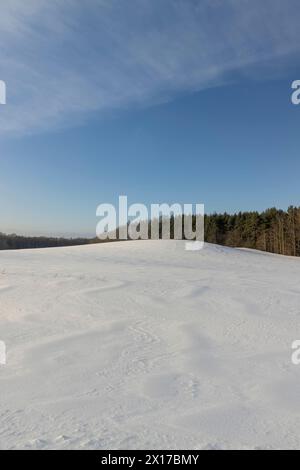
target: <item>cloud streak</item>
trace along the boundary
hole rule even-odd
[[[1,5],[0,28],[1,55],[0,60],[0,78],[6,81],[8,90],[8,104],[0,109],[0,132],[2,136],[43,132],[80,123],[89,118],[92,113],[104,113],[111,110],[139,106],[146,106],[174,98],[178,92],[195,91],[225,83],[233,71],[245,72],[255,66],[259,77],[260,67],[266,63],[272,64],[299,51],[298,31],[300,16],[297,0],[163,0],[129,0],[125,2],[121,0],[36,0],[12,0]]]

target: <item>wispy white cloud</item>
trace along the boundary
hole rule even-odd
[[[251,67],[257,66],[257,75],[261,73],[259,67],[267,62],[271,64],[300,50],[298,35],[300,12],[297,0],[89,0],[12,0],[1,5],[0,18],[0,78],[6,81],[8,92],[8,104],[0,109],[0,135],[40,132],[74,124],[89,117],[91,113],[133,106],[144,106],[173,98],[178,91],[189,91],[200,90],[226,82],[228,73],[236,70],[244,72]]]

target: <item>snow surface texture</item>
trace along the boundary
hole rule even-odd
[[[7,364],[0,367],[0,448],[44,449],[48,448],[119,449],[143,448],[163,449],[300,448],[300,368],[291,363],[291,342],[300,337],[300,260],[250,251],[229,249],[207,244],[203,251],[184,251],[184,242],[166,241],[137,241],[79,247],[37,250],[0,252],[0,339],[7,343]]]

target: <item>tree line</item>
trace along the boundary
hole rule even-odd
[[[65,246],[82,245],[91,242],[87,239],[83,238],[75,238],[71,239],[50,237],[40,236],[42,237],[20,236],[15,234],[11,234],[7,235],[0,232],[0,250],[22,249],[39,248],[54,247]]]
[[[272,208],[260,213],[256,211],[246,212],[240,212],[233,214],[226,213],[205,215],[205,241],[211,243],[232,247],[240,247],[256,249],[268,252],[291,256],[300,256],[300,207],[290,206],[287,211]],[[83,245],[93,243],[102,243],[110,240],[104,240],[81,238],[65,239],[67,238],[41,237],[34,237],[20,236],[13,234],[8,236],[0,232],[0,250],[54,247],[62,246]],[[171,238],[174,238],[174,228],[175,220],[172,216],[170,221],[171,233]],[[162,238],[162,232],[160,226],[160,238]],[[151,236],[149,223],[149,237]],[[195,217],[193,223],[195,229]]]
[[[291,256],[300,256],[300,207],[290,206],[286,211],[273,208],[267,210],[263,212],[254,211],[231,214],[226,213],[220,214],[216,213],[204,216],[204,240],[209,243],[218,244],[231,247],[238,247],[249,248],[279,254]],[[171,229],[171,238],[174,238],[174,232],[175,218],[171,217],[170,223]],[[195,230],[196,220],[194,215],[193,220],[193,230]],[[184,217],[182,221],[184,225]]]
[[[272,208],[260,213],[255,211],[251,212],[241,212],[231,215],[226,213],[222,214],[205,215],[205,239],[207,242],[219,244],[232,247],[242,247],[255,249],[284,255],[295,256],[300,256],[300,207],[290,206],[287,211]]]

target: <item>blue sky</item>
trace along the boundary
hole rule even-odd
[[[204,203],[207,212],[263,209],[274,205],[285,208],[290,204],[300,204],[298,187],[300,106],[291,105],[291,82],[300,78],[300,51],[299,36],[300,8],[296,0],[209,0],[131,0],[127,2],[119,0],[56,0],[52,2],[41,0],[12,0],[1,8],[0,30],[1,45],[0,78],[7,83],[7,105],[0,107],[0,231],[39,234],[94,234],[97,221],[95,215],[97,205],[103,202],[116,203],[119,195],[127,194],[130,202],[155,203],[159,202]]]

